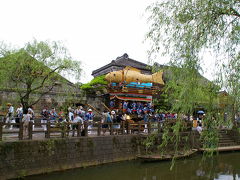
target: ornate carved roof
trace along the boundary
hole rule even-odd
[[[111,63],[108,64],[100,68],[93,71],[92,74],[95,77],[101,75],[106,74],[113,71],[120,70],[126,67],[126,66],[130,66],[141,70],[142,72],[147,74],[151,74],[151,70],[147,64],[134,60],[130,58],[129,57],[126,53],[121,56],[116,58],[116,60],[112,60]]]

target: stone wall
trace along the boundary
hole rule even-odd
[[[74,168],[82,167],[126,160],[131,160],[135,158],[139,150],[138,147],[138,140],[140,136],[134,135],[110,136],[90,137],[86,137],[63,139],[50,139],[31,141],[4,142],[0,142],[0,179],[15,178],[35,174],[64,170]]]
[[[142,142],[148,136],[144,135],[117,135],[115,136],[83,137],[76,138],[50,139],[28,141],[4,142],[0,142],[0,180],[4,180],[4,179],[21,177],[25,176],[69,169],[83,167],[127,160],[131,160],[136,158],[136,155],[145,153],[145,148]],[[197,132],[188,132],[189,140],[183,143],[193,148],[198,148],[199,144]],[[158,137],[162,137],[160,133]],[[161,142],[155,142],[158,144]],[[182,134],[181,136],[186,136]]]

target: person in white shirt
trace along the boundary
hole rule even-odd
[[[66,120],[70,123],[73,122],[74,118],[74,113],[73,112],[74,110],[73,109],[69,109],[68,116],[68,120]],[[68,129],[72,129],[72,126],[68,126]]]
[[[68,114],[69,123],[70,121],[71,123],[74,119],[74,115],[73,110],[70,110]]]
[[[16,111],[17,115],[17,117],[22,118],[23,112],[23,108],[22,104],[20,104]]]
[[[34,124],[36,122],[34,120],[35,114],[33,110],[33,107],[31,105],[28,109],[28,112],[31,113],[32,116],[30,120],[32,121],[33,125],[33,131],[35,126]]]
[[[79,117],[81,113],[83,108],[81,107],[83,106],[78,106],[74,113],[79,115]]]
[[[83,124],[83,120],[78,114],[74,114],[74,118],[72,122],[73,123],[72,126],[73,134],[72,132],[72,137],[74,137],[75,133],[75,128],[77,131],[78,125],[77,123],[81,122],[79,123]]]
[[[28,111],[31,112],[32,116],[33,116],[34,116],[34,112],[32,106],[28,108]],[[34,117],[32,117],[32,118],[33,118]]]
[[[22,118],[23,124],[23,138],[27,138],[28,135],[28,131],[29,123],[32,117],[32,113],[29,109],[27,114],[23,114],[23,120]]]
[[[4,123],[15,123],[14,116],[14,108],[11,103],[9,103],[7,104],[8,110],[8,111],[6,115],[6,122]],[[13,127],[13,125],[10,125],[10,131]],[[4,128],[7,126],[5,125],[2,127]]]
[[[197,132],[198,130],[199,134],[201,134],[203,129],[202,128],[202,124],[200,122],[197,127]]]

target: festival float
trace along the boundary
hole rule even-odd
[[[133,104],[142,104],[143,106],[150,103],[153,107],[153,96],[160,92],[161,88],[165,85],[162,77],[164,72],[157,72],[151,75],[147,75],[140,72],[142,71],[133,67],[128,66],[123,69],[117,71],[109,72],[105,77],[108,83],[108,87],[107,89],[109,94],[110,102],[109,108],[119,111],[121,110],[123,113],[127,110],[124,107],[124,103]],[[135,120],[139,119],[136,113],[131,113],[131,119]]]

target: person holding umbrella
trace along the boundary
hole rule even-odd
[[[200,114],[204,114],[204,111],[200,110],[196,113]]]
[[[198,114],[198,119],[197,117],[198,124],[203,122],[202,121],[202,120],[204,116],[202,115],[204,115],[204,111],[200,110],[196,113]]]

